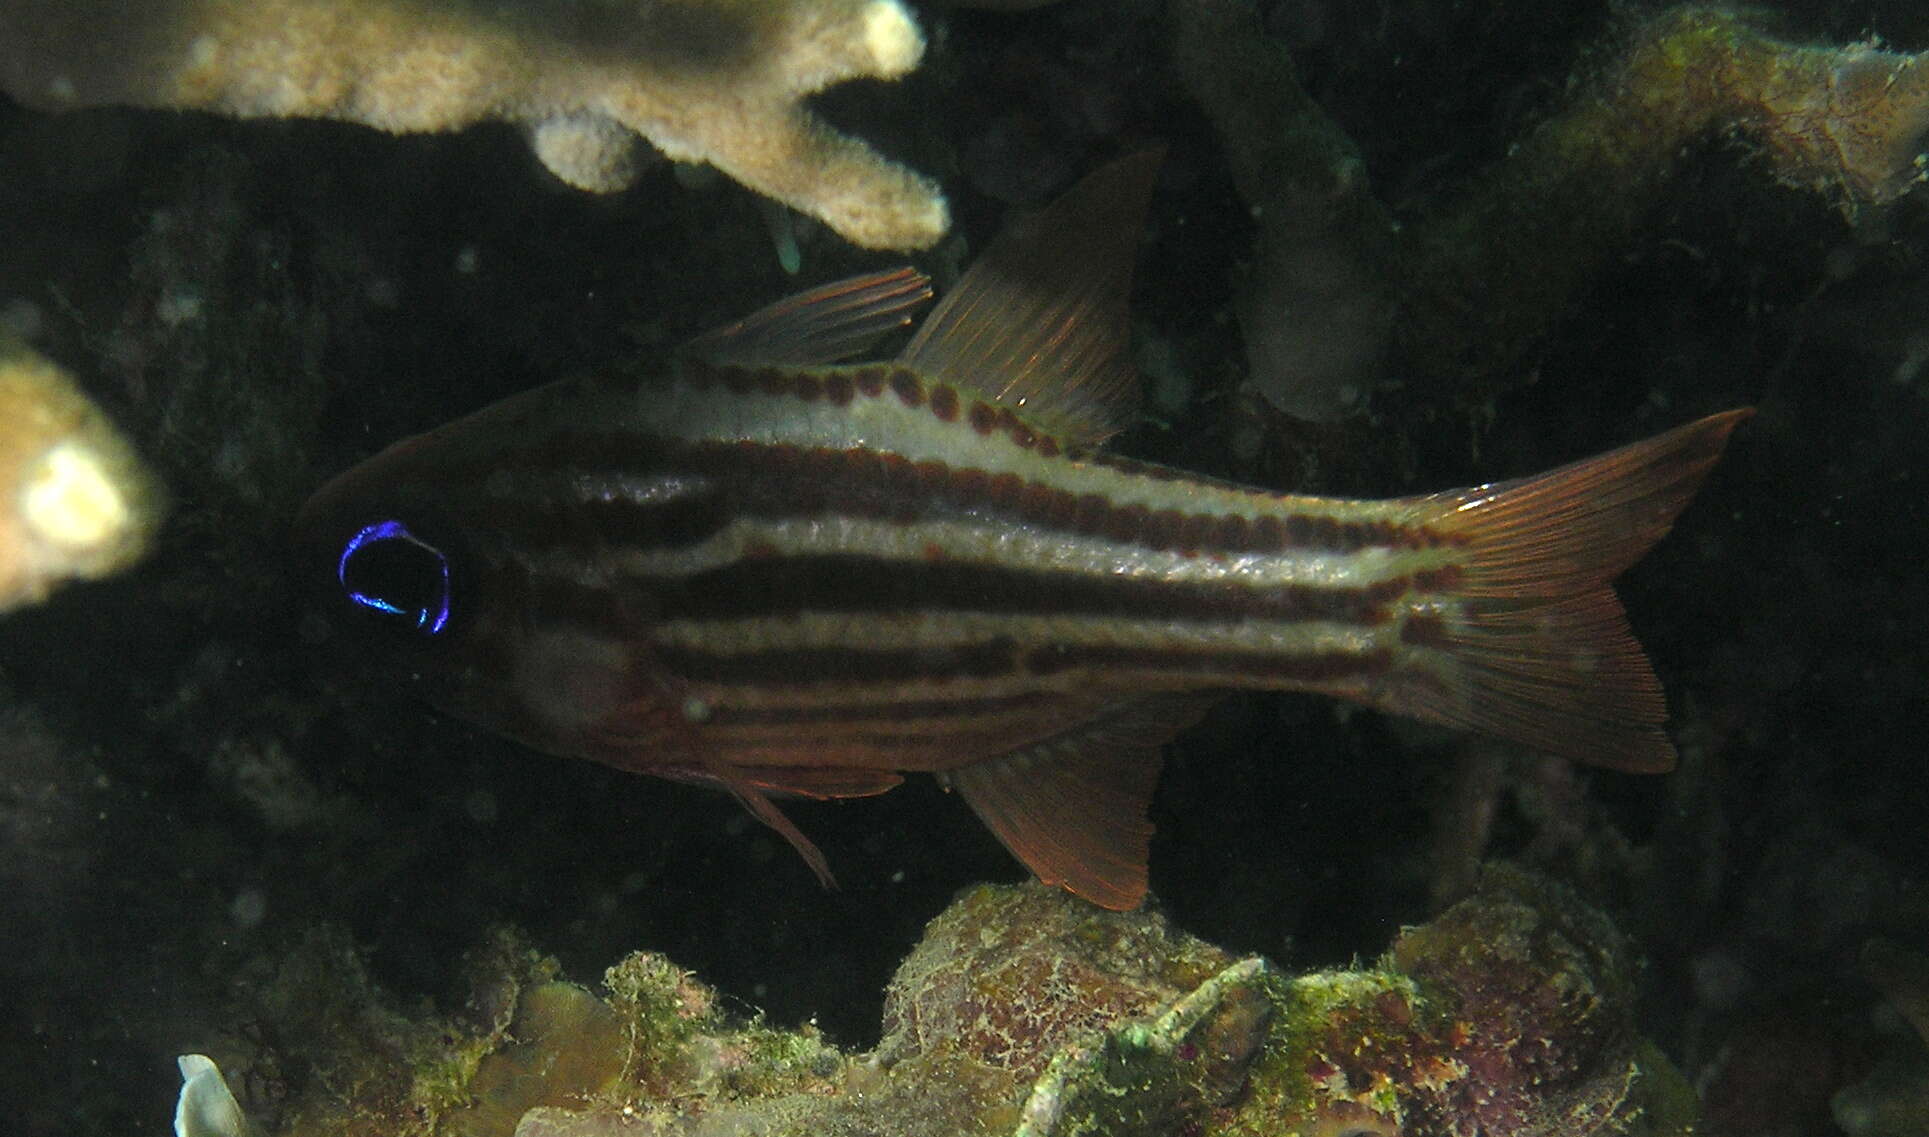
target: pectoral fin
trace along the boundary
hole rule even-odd
[[[875,796],[889,791],[904,782],[902,775],[886,770],[833,767],[818,768],[737,766],[737,774],[746,783],[770,794],[799,796],[814,799],[828,799]]]

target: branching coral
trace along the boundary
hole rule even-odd
[[[47,360],[0,335],[0,611],[42,600],[62,580],[99,578],[125,568],[145,552],[159,514],[159,493],[154,481],[102,412],[77,390],[70,377]]]
[[[920,30],[898,0],[519,0],[515,3],[463,0],[179,0],[130,7],[114,0],[7,0],[0,4],[0,86],[30,105],[52,110],[107,104],[206,110],[244,117],[316,117],[355,122],[392,132],[443,131],[497,119],[522,125],[538,157],[564,182],[595,191],[621,190],[636,177],[636,135],[678,160],[710,163],[751,188],[821,219],[855,243],[878,248],[921,248],[934,242],[947,228],[947,209],[935,185],[825,124],[800,105],[804,96],[855,77],[896,78],[916,66],[924,49]]]

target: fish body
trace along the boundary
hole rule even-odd
[[[811,292],[708,336],[668,366],[608,369],[536,389],[389,449],[321,489],[298,522],[339,614],[435,705],[548,752],[727,789],[828,872],[767,795],[855,796],[889,790],[905,771],[936,773],[1043,879],[1115,908],[1144,896],[1147,805],[1163,743],[1226,689],[1309,690],[1633,771],[1671,765],[1661,694],[1607,582],[1667,530],[1744,412],[1731,412],[1534,479],[1418,497],[1365,501],[1275,494],[1111,456],[1097,445],[1128,416],[1135,383],[1123,362],[1124,263],[1151,178],[1142,158],[1107,171],[991,250],[894,362],[842,365],[822,361],[922,302],[922,278],[886,273]],[[1050,254],[1067,241],[1097,262]]]

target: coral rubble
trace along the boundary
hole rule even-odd
[[[613,118],[498,108],[460,138],[397,138],[351,125],[118,110],[40,113],[91,100],[79,80],[164,50],[149,14],[189,12],[185,1],[0,0],[0,320],[74,372],[169,485],[175,518],[143,569],[0,619],[0,1039],[0,1099],[23,1136],[160,1131],[178,1084],[172,1055],[205,1050],[267,1133],[790,1131],[881,1118],[938,1132],[957,1102],[910,1075],[948,1063],[1002,1089],[986,1125],[1062,1132],[1111,1087],[1092,1070],[1179,1071],[1135,1030],[1219,1058],[1210,1077],[1120,1109],[1179,1108],[1182,1134],[1439,1132],[1447,1095],[1418,1085],[1436,1027],[1453,1036],[1456,967],[1397,961],[1290,980],[1245,959],[1160,982],[1122,1029],[1079,1018],[1021,1075],[954,1048],[871,1061],[884,980],[954,889],[1006,867],[962,805],[927,786],[864,812],[805,806],[850,856],[842,893],[825,896],[765,867],[780,847],[716,802],[545,765],[424,713],[324,655],[279,572],[279,529],[301,493],[385,437],[562,374],[658,349],[781,290],[747,194],[578,194],[535,172],[526,150],[579,180],[614,186],[648,155]],[[1481,860],[1502,851],[1611,896],[1648,955],[1639,1031],[1667,1045],[1700,1087],[1707,1137],[1921,1137],[1929,1054],[1903,1014],[1911,996],[1849,965],[1868,936],[1929,945],[1921,739],[1929,730],[1921,477],[1929,465],[1929,197],[1908,189],[1929,6],[1909,0],[1709,6],[1237,0],[1072,0],[1017,14],[1030,0],[917,4],[931,49],[904,95],[918,165],[953,186],[960,234],[920,266],[941,280],[1007,207],[1041,199],[1108,155],[1164,138],[1171,146],[1135,298],[1142,363],[1168,389],[1129,454],[1280,487],[1379,492],[1505,476],[1729,404],[1759,403],[1758,426],[1706,499],[1723,532],[1673,543],[1626,587],[1668,675],[1684,769],[1643,784],[1465,748],[1451,795],[1433,794],[1449,739],[1300,701],[1236,699],[1179,743],[1160,798],[1154,880],[1175,922],[1230,948],[1332,965],[1477,889]],[[1293,268],[1270,263],[1274,227],[1364,251],[1354,266],[1404,307],[1363,380],[1371,403],[1341,426],[1230,418],[1229,387],[1261,378],[1242,322],[1293,333],[1306,317],[1254,294]],[[1198,54],[1234,105],[1216,110],[1173,66],[1181,12],[1229,14],[1248,54]],[[494,921],[513,920],[584,979],[637,943],[616,994],[565,983],[559,966],[507,941],[479,952],[468,981],[452,962]],[[807,223],[805,282],[877,266]],[[100,45],[65,103],[27,91],[76,40]],[[486,0],[358,0],[337,10],[467,18]],[[1664,1091],[1665,1071],[1617,1028],[1588,1035],[1589,1061],[1638,1063]],[[861,138],[879,91],[853,84],[824,99],[824,114]],[[1287,1056],[1375,1043],[1321,1091]],[[596,20],[651,0],[499,0],[500,13],[574,10]],[[1280,95],[1337,125],[1294,158]],[[1525,1124],[1614,1096],[1611,1080],[1582,1078]],[[685,968],[766,1008],[782,1029],[745,1023]],[[1465,1098],[1497,1064],[1454,1047]],[[1351,205],[1396,217],[1387,252]],[[1306,351],[1366,345],[1336,321]],[[1361,1007],[1371,998],[1413,1017],[1403,1035]],[[293,10],[209,0],[193,12]],[[666,1028],[630,1043],[635,1014]],[[586,1039],[560,1065],[553,1036]],[[1491,1056],[1524,1030],[1478,1039]],[[789,12],[859,9],[770,0]],[[1551,971],[1595,970],[1584,951]]]
[[[103,577],[128,567],[145,552],[160,514],[160,493],[150,474],[103,413],[76,388],[71,378],[51,362],[0,335],[0,612],[42,600],[62,581]]]
[[[1405,931],[1375,968],[1283,978],[1261,958],[1238,959],[1174,928],[1154,911],[1106,912],[1038,884],[972,887],[935,920],[889,987],[881,1044],[866,1055],[840,1052],[811,1028],[788,1032],[728,1015],[715,992],[660,955],[638,952],[606,973],[607,1000],[556,979],[554,965],[501,936],[472,962],[473,992],[457,1015],[413,1021],[386,1009],[338,938],[316,937],[252,992],[253,1044],[224,1059],[243,1085],[279,1087],[251,1104],[279,1133],[577,1137],[746,1133],[805,1136],[1001,1134],[1016,1136],[1335,1133],[1411,1137],[1546,1137],[1685,1134],[1695,1114],[1691,1092],[1634,1029],[1628,949],[1613,926],[1562,888],[1514,869],[1492,868],[1478,893],[1431,924]]]
[[[508,120],[526,129],[537,157],[564,182],[596,192],[623,189],[636,177],[638,135],[675,160],[712,164],[750,188],[820,218],[857,245],[921,249],[939,238],[948,226],[946,205],[935,185],[825,124],[800,105],[805,97],[848,78],[896,78],[916,67],[924,48],[921,32],[899,0],[649,0],[635,5],[562,1],[424,3],[419,0],[181,0],[130,7],[114,0],[7,0],[0,4],[0,86],[30,105],[53,111],[108,104],[205,110],[245,117],[313,117],[355,122],[395,133],[460,129],[485,120]]]

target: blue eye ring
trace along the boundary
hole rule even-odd
[[[416,536],[401,521],[390,519],[363,526],[345,544],[338,560],[337,579],[351,601],[366,608],[387,614],[407,616],[414,612],[416,627],[429,635],[438,634],[448,622],[451,610],[449,565],[447,558],[440,549]],[[356,552],[369,544],[389,540],[400,540],[429,553],[437,564],[440,578],[433,602],[416,609],[406,609],[378,596],[362,592],[347,583],[348,567]]]

